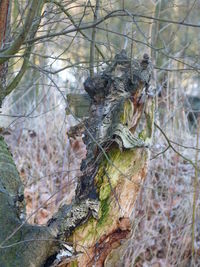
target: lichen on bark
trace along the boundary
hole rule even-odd
[[[120,240],[127,238],[131,230],[131,220],[130,216],[139,190],[146,176],[149,151],[148,147],[151,141],[153,128],[154,106],[152,98],[147,95],[152,68],[150,62],[145,63],[146,57],[140,62],[130,62],[123,51],[123,55],[116,57],[116,61],[109,71],[86,81],[85,88],[92,100],[91,113],[90,117],[86,120],[85,141],[88,151],[87,157],[83,162],[82,167],[83,175],[79,178],[77,190],[78,199],[91,197],[99,200],[99,209],[97,218],[91,218],[82,225],[76,228],[69,240],[73,241],[75,251],[80,255],[77,260],[79,266],[91,266],[95,264],[102,267],[111,250],[120,245]],[[145,122],[143,122],[144,128],[141,135],[137,128],[143,115]],[[130,75],[130,64],[133,64],[133,73]],[[90,131],[95,139],[91,141]]]
[[[154,107],[152,100],[148,95],[148,91],[152,68],[149,58],[145,55],[141,61],[130,60],[123,50],[114,60],[110,67],[104,72],[92,78],[88,78],[85,83],[85,89],[91,99],[90,116],[85,120],[83,125],[87,155],[81,166],[82,174],[78,179],[75,198],[70,205],[64,205],[49,221],[47,226],[42,227],[30,225],[21,218],[18,205],[21,199],[23,205],[23,187],[10,153],[3,139],[0,137],[0,224],[7,224],[5,232],[0,233],[1,248],[0,253],[0,262],[3,267],[13,263],[17,266],[34,266],[38,267],[43,265],[47,266],[51,264],[62,246],[63,241],[74,246],[70,266],[103,266],[110,252],[120,244],[121,240],[127,239],[131,231],[131,214],[139,190],[146,176],[149,151],[148,147],[152,138]],[[138,135],[140,131],[138,126],[144,118],[146,119],[142,139]],[[20,256],[14,259],[15,252]],[[6,216],[2,217],[5,212]],[[68,261],[70,262],[70,255]]]

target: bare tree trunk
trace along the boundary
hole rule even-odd
[[[10,11],[10,1],[8,0],[4,0],[0,1],[0,49],[2,49],[5,47],[6,41],[8,41],[9,30],[9,26],[10,16],[9,17]],[[6,77],[8,66],[8,62],[3,62],[5,63],[0,64],[0,108],[1,106],[1,101],[3,97],[3,91],[5,90],[6,84]]]
[[[149,89],[149,84],[152,68],[148,57],[145,53],[142,61],[130,61],[124,50],[114,58],[112,65],[103,73],[95,77],[86,79],[84,86],[91,99],[90,116],[84,122],[84,140],[87,150],[87,155],[82,164],[81,169],[83,174],[78,179],[75,200],[69,205],[64,205],[52,218],[46,227],[33,226],[23,221],[23,187],[10,153],[2,137],[0,141],[0,226],[5,225],[5,230],[0,232],[0,266],[49,266],[54,262],[55,267],[62,259],[56,256],[61,248],[65,256],[65,261],[71,266],[103,266],[108,256],[112,250],[120,245],[121,240],[128,238],[131,231],[131,214],[139,190],[146,176],[150,141],[152,137],[153,127],[154,104]],[[74,127],[69,135],[73,136],[80,127]]]

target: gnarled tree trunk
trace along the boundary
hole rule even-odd
[[[152,70],[151,63],[146,53],[141,61],[130,61],[124,50],[114,58],[114,62],[107,68],[105,72],[95,77],[87,79],[84,86],[90,98],[90,116],[84,120],[83,128],[84,132],[84,140],[88,154],[82,163],[81,169],[83,174],[78,180],[75,198],[70,205],[64,205],[52,218],[46,227],[32,226],[23,221],[23,187],[10,154],[2,138],[0,142],[0,226],[5,225],[5,231],[0,233],[0,266],[50,266],[54,261],[54,267],[61,259],[64,254],[66,265],[73,266],[103,266],[108,256],[112,250],[120,245],[121,241],[129,237],[132,222],[130,216],[139,190],[146,176],[149,153],[149,146],[152,138],[154,105],[149,88],[149,83]],[[80,127],[74,127],[69,134],[73,136]]]

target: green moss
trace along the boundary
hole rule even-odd
[[[119,117],[120,119],[120,123],[125,124],[126,124],[131,120],[133,112],[133,104],[128,98],[128,100],[124,102],[124,105],[122,109],[123,112],[121,113]]]
[[[118,147],[114,147],[116,148],[112,148],[108,155],[110,159],[114,164],[114,166],[105,160],[102,163],[99,169],[99,171],[96,177],[96,183],[98,186],[100,205],[99,219],[96,227],[101,227],[104,223],[108,224],[108,220],[112,220],[109,213],[111,196],[112,194],[112,188],[114,189],[119,183],[121,179],[125,179],[127,178],[122,176],[116,168],[119,168],[120,172],[125,173],[132,175],[140,170],[142,165],[144,161],[138,160],[137,161],[136,156],[141,155],[143,158],[143,151],[140,151],[140,154],[137,154],[135,149],[130,150],[126,150],[121,152]]]
[[[84,235],[82,235],[81,243],[83,244],[88,241],[89,241],[95,237],[96,235],[96,221],[95,219],[91,217],[85,224],[81,225],[80,226],[76,228],[75,233],[82,233],[87,232],[87,234],[84,238]],[[73,236],[71,236],[66,240],[69,242],[73,242]],[[84,230],[87,229],[87,231]]]
[[[120,172],[125,173],[132,175],[140,170],[142,163],[143,165],[143,160],[134,160],[137,155],[135,149],[130,150],[126,150],[121,152],[118,147],[114,147],[108,154],[111,161],[114,162],[114,166],[105,160],[101,163],[100,167],[95,179],[99,194],[100,206],[100,211],[99,216],[100,218],[98,222],[98,226],[102,225],[102,223],[107,222],[109,210],[110,196],[111,198],[112,191],[111,186],[114,190],[118,184],[120,179],[127,179],[124,177],[122,178],[119,172],[115,167],[119,168]],[[144,156],[142,150],[140,153],[140,156],[142,152],[142,157]]]
[[[89,243],[93,240],[98,240],[98,238],[103,234],[101,233],[105,231],[105,224],[108,225],[110,224],[108,223],[112,223],[112,218],[109,217],[109,205],[110,199],[108,196],[108,198],[101,201],[100,206],[99,219],[97,222],[95,218],[90,218],[85,224],[80,226],[75,230],[75,234],[81,235],[81,244],[85,244]],[[68,241],[70,240],[69,238]],[[71,241],[73,240],[72,238]]]
[[[147,131],[143,130],[138,134],[138,136],[141,140],[145,141],[146,137],[146,132]]]
[[[108,197],[105,199],[101,200],[100,207],[100,219],[98,220],[97,227],[101,227],[106,220],[109,212],[109,197]]]
[[[18,194],[19,187],[21,186],[21,183],[19,175],[11,154],[6,143],[3,138],[3,137],[0,136],[0,178],[2,187],[7,189],[6,190],[13,196],[14,196]]]
[[[113,167],[106,159],[104,159],[101,164],[99,168],[99,170],[96,176],[95,181],[99,194],[100,201],[101,200],[103,200],[110,196],[111,191],[110,184],[110,182],[112,186],[116,186],[116,183],[118,172],[114,166],[114,169],[110,170],[110,166]],[[109,157],[112,162],[115,162],[115,164],[119,164],[121,156],[120,158],[121,151],[117,148],[113,148],[108,154]],[[110,180],[110,181],[108,180],[109,178]]]
[[[110,195],[111,191],[111,188],[109,183],[104,183],[101,187],[99,194],[99,197],[100,201],[103,200],[107,199]]]
[[[75,260],[71,262],[70,263],[70,267],[78,267],[78,262],[79,261]]]
[[[114,166],[109,163],[107,165],[107,171],[108,175],[111,179],[111,183],[113,187],[117,184],[120,177],[119,169],[122,174],[123,173],[127,173],[127,172],[130,168],[132,169],[134,158],[136,154],[134,153],[136,153],[135,149],[124,150],[122,153],[118,148],[116,148],[112,150],[111,151],[108,155],[112,162],[114,162]],[[116,169],[116,167],[118,168],[119,170]]]
[[[98,173],[96,175],[95,180],[95,184],[97,188],[97,190],[98,192],[103,182],[103,180],[105,173],[106,160],[103,160],[103,161],[99,167]]]
[[[3,153],[1,149],[0,156],[0,162],[11,163],[13,164],[13,160],[11,156],[11,155],[5,153],[6,151]]]

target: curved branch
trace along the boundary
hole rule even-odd
[[[96,27],[94,27],[92,33],[92,41],[90,47],[90,76],[93,77],[94,75],[94,64],[95,50],[96,34]],[[94,23],[98,20],[99,6],[99,0],[96,0],[96,5],[94,15]]]
[[[6,87],[4,97],[5,97],[11,93],[17,86],[21,80],[28,67],[28,65],[30,57],[33,44],[34,43],[30,43],[28,47],[26,49],[24,55],[24,60],[20,70],[16,76],[8,86]],[[31,31],[30,37],[33,38],[34,38],[37,32],[41,19],[42,18],[39,18],[36,24],[33,24]],[[42,2],[37,9],[36,16],[36,17],[40,15],[43,7],[44,3]]]
[[[22,66],[20,70],[13,80],[12,81],[7,87],[5,91],[4,97],[5,97],[11,93],[17,86],[21,80],[28,67],[28,65],[30,57],[31,51],[31,47],[30,47],[26,49],[24,56],[24,60]]]
[[[21,31],[11,45],[11,46],[1,53],[0,54],[0,64],[1,64],[7,61],[10,57],[11,56],[17,53],[28,35],[30,30],[32,26],[32,24],[36,16],[37,9],[41,1],[42,0],[32,0],[34,1],[29,1],[29,3],[31,2],[28,13],[26,17],[24,25]]]
[[[173,145],[172,145],[170,140],[165,133],[160,127],[159,125],[154,122],[154,124],[156,127],[157,128],[158,128],[166,140],[168,144],[167,150],[169,148],[170,148],[178,155],[182,158],[188,162],[195,168],[196,168],[196,164],[191,160],[183,155],[175,149]]]

